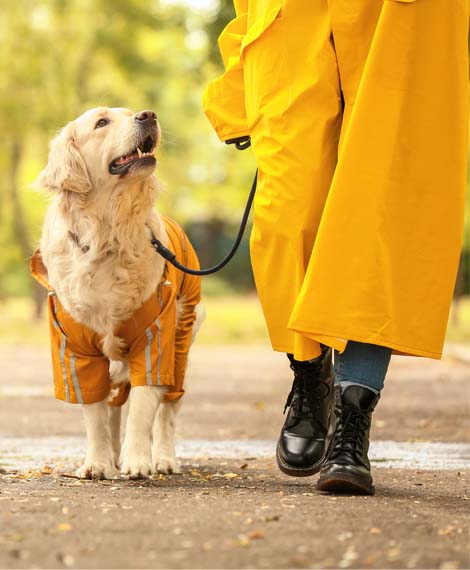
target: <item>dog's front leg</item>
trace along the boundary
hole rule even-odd
[[[118,476],[118,472],[115,465],[110,431],[108,406],[106,401],[102,401],[91,404],[86,404],[82,405],[87,437],[87,450],[84,464],[76,471],[76,475],[81,478],[88,479],[112,479]]]
[[[121,407],[115,407],[109,406],[109,420],[111,441],[113,452],[114,462],[116,466],[119,464],[121,449],[120,428],[121,430]]]
[[[156,414],[165,392],[164,388],[153,386],[136,386],[131,389],[129,413],[126,426],[126,433],[123,448],[121,473],[132,478],[148,478],[152,471],[151,442],[152,432],[152,428]]]
[[[181,406],[182,400],[178,400],[162,404],[159,409],[155,419],[153,430],[152,457],[154,470],[159,473],[180,473],[179,466],[176,458],[175,443],[176,414]]]

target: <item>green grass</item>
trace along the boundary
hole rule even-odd
[[[205,295],[204,300],[207,316],[206,320],[198,335],[198,344],[208,346],[230,344],[248,345],[261,343],[265,344],[269,342],[259,301],[255,295],[246,295],[222,294],[217,296]],[[48,346],[49,341],[47,320],[45,312],[40,320],[36,321],[32,319],[33,309],[31,300],[23,298],[14,298],[0,304],[0,345],[17,344],[39,346]],[[470,343],[470,297],[461,300],[458,309],[458,319],[456,319],[457,306],[453,307],[447,333],[447,340],[455,342]]]

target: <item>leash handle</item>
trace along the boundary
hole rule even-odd
[[[167,248],[152,234],[151,243],[154,247],[157,253],[166,259],[170,263],[183,272],[188,274],[200,276],[209,275],[220,271],[231,259],[237,251],[242,239],[256,191],[258,170],[256,171],[240,226],[237,237],[231,249],[224,259],[216,265],[210,268],[197,270],[186,267],[179,263],[176,258],[176,254]]]

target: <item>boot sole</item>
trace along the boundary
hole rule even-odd
[[[372,482],[362,481],[349,474],[344,473],[344,474],[339,473],[335,476],[325,477],[319,479],[316,486],[317,490],[334,494],[368,495],[375,495],[375,488]]]
[[[276,458],[278,467],[280,471],[287,475],[295,477],[306,477],[311,476],[319,472],[325,459],[326,454],[316,463],[310,467],[302,468],[297,468],[290,465],[286,464],[280,455],[279,448],[279,444],[277,444],[276,451]]]

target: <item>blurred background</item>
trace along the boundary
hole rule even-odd
[[[204,267],[217,262],[229,248],[236,233],[255,169],[252,151],[240,152],[218,141],[202,111],[201,100],[203,88],[222,71],[216,36],[233,16],[232,0],[1,0],[0,23],[0,170],[0,342],[48,344],[44,314],[44,292],[30,279],[28,259],[37,244],[48,199],[46,195],[32,190],[30,185],[46,162],[49,141],[63,125],[89,108],[101,105],[126,107],[136,110],[150,108],[157,112],[163,132],[158,175],[164,186],[158,201],[158,210],[181,221],[192,240]],[[240,250],[230,264],[218,275],[203,278],[204,291],[209,317],[200,334],[199,343],[267,343],[264,323],[255,293],[249,258],[249,227]],[[469,205],[467,212],[465,238],[447,340],[470,344],[470,244]]]

